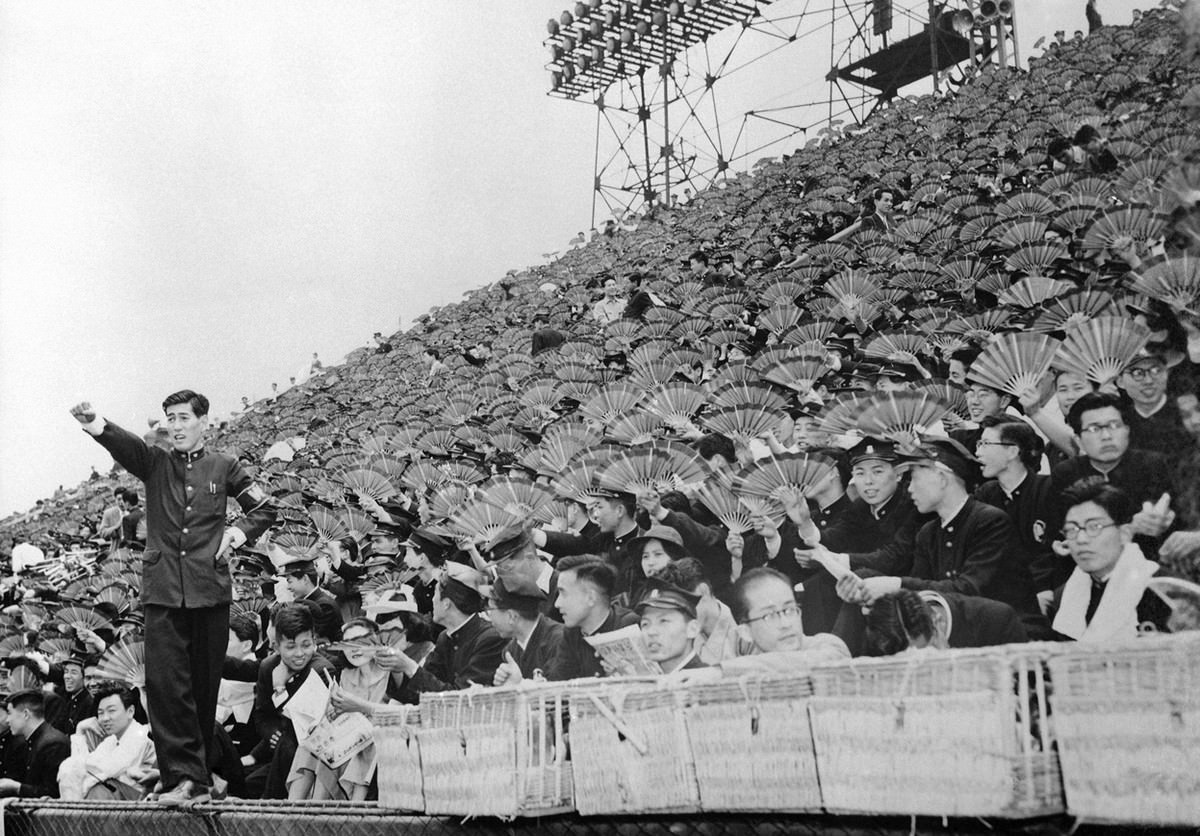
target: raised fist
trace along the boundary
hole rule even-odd
[[[70,413],[82,424],[88,424],[94,421],[97,416],[95,411],[89,402],[84,401],[71,408]]]

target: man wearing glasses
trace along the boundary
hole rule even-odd
[[[1134,448],[1158,452],[1170,456],[1176,456],[1194,446],[1193,437],[1186,431],[1178,408],[1173,400],[1168,397],[1169,370],[1183,360],[1183,353],[1164,350],[1144,349],[1126,368],[1118,380],[1120,387],[1132,401],[1133,409],[1128,415],[1130,445]]]
[[[1053,631],[1062,639],[1098,644],[1131,639],[1144,629],[1164,630],[1171,611],[1165,601],[1146,587],[1159,565],[1147,559],[1133,539],[1134,504],[1126,493],[1095,476],[1072,485],[1062,497],[1067,509],[1060,535],[1077,566],[1066,582],[1055,591],[1050,613]]]
[[[1061,497],[1066,489],[1081,479],[1098,476],[1126,493],[1137,509],[1130,522],[1132,533],[1147,556],[1155,556],[1161,538],[1171,529],[1176,516],[1169,506],[1176,493],[1172,481],[1173,468],[1169,459],[1160,453],[1131,448],[1129,419],[1134,411],[1131,402],[1119,395],[1097,392],[1084,395],[1074,404],[1068,414],[1068,422],[1076,436],[1082,454],[1055,467],[1052,474],[1052,496]],[[1059,530],[1063,525],[1066,509],[1060,500],[1051,530]]]

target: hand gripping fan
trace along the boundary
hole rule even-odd
[[[315,505],[310,507],[306,510],[321,543],[340,540],[350,536],[350,531],[340,513],[323,506]]]
[[[468,486],[457,484],[440,486],[429,498],[429,509],[431,518],[449,518],[459,511],[471,498],[471,491]]]
[[[652,413],[639,411],[619,418],[605,428],[604,436],[607,440],[626,445],[635,445],[648,443],[658,436],[663,428],[662,418]]]
[[[1074,285],[1069,282],[1037,276],[1031,276],[1014,283],[996,297],[1000,304],[1023,309],[1033,308],[1047,300],[1063,296],[1074,289]]]
[[[307,529],[291,528],[276,532],[271,538],[271,545],[275,546],[293,556],[304,559],[310,559],[315,556],[318,546],[318,538]]]
[[[883,332],[866,342],[862,348],[866,358],[887,360],[895,362],[912,361],[928,350],[928,342],[926,336],[920,332],[895,330]]]
[[[740,470],[734,480],[733,489],[741,498],[753,497],[786,505],[789,495],[804,494],[831,474],[836,466],[833,460],[820,454],[792,453],[758,461]]]
[[[1045,310],[1028,326],[1028,330],[1037,333],[1047,333],[1053,331],[1063,331],[1069,333],[1072,329],[1082,326],[1096,317],[1117,315],[1113,297],[1108,292],[1101,290],[1080,290],[1052,300],[1045,305]]]
[[[859,417],[857,427],[864,436],[886,439],[900,444],[915,445],[920,443],[921,436],[927,433],[930,427],[946,416],[951,410],[947,403],[930,391],[898,391],[875,396]]]
[[[704,427],[710,431],[725,435],[735,441],[746,443],[768,431],[779,426],[783,412],[748,404],[720,408],[707,412],[703,420]]]
[[[807,394],[819,379],[832,369],[827,355],[823,353],[819,355],[792,353],[768,366],[762,376],[768,381],[780,385],[802,394]]]
[[[449,521],[449,526],[458,539],[463,538],[472,540],[482,551],[490,550],[496,542],[510,536],[514,527],[524,523],[525,518],[507,512],[501,508],[476,498],[457,509]]]
[[[1084,232],[1082,247],[1086,252],[1093,253],[1106,249],[1119,250],[1138,244],[1144,245],[1163,236],[1167,230],[1169,219],[1163,214],[1141,205],[1129,205],[1102,210]]]
[[[143,641],[117,643],[106,650],[96,667],[96,678],[121,682],[144,690],[146,684],[145,669],[145,646]]]
[[[863,272],[855,270],[849,270],[842,273],[827,283],[823,290],[825,294],[834,298],[841,307],[849,313],[863,309],[879,290],[880,286]]]
[[[570,519],[572,502],[556,500],[538,510],[531,518],[535,523],[554,531],[567,531],[570,526]]]
[[[1131,319],[1120,317],[1102,317],[1089,321],[1070,331],[1057,353],[1053,363],[1054,367],[1091,380],[1101,386],[1115,381],[1129,363],[1145,345],[1149,341],[1151,333],[1148,327]]]
[[[664,421],[690,421],[708,402],[708,396],[703,387],[697,384],[682,382],[666,383],[652,391],[645,406],[646,410]]]
[[[407,470],[402,478],[403,486],[418,494],[424,494],[435,490],[451,481],[447,473],[441,470],[429,461],[417,461]]]
[[[361,542],[367,539],[376,525],[375,519],[361,509],[353,507],[345,507],[338,513],[351,535]]]
[[[1061,342],[1043,334],[1019,332],[999,335],[970,366],[967,380],[1018,396],[1026,388],[1036,388],[1050,368]]]
[[[62,626],[68,627],[74,630],[85,629],[93,631],[104,629],[111,630],[113,622],[89,608],[69,606],[61,609],[53,618],[53,622]]]
[[[546,485],[533,481],[526,476],[496,476],[477,486],[479,498],[486,502],[499,508],[510,515],[524,520],[535,516],[544,508],[555,502],[555,495]]]
[[[727,383],[713,391],[711,407],[716,409],[741,406],[756,407],[772,411],[782,411],[786,405],[786,398],[767,384],[757,380],[752,382]]]
[[[396,490],[386,477],[372,470],[359,469],[346,472],[341,476],[341,480],[346,489],[357,495],[369,497],[377,502],[382,502],[388,500],[396,494]]]
[[[644,397],[644,389],[628,381],[610,383],[579,407],[579,413],[585,417],[601,424],[608,424],[620,417],[633,411]]]
[[[1130,284],[1135,291],[1163,302],[1178,311],[1198,315],[1200,296],[1200,257],[1185,253],[1174,257],[1154,259],[1132,272]]]
[[[710,480],[697,487],[695,491],[696,499],[706,508],[732,533],[744,534],[754,529],[751,516],[734,491],[717,480]]]

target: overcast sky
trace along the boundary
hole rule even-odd
[[[546,96],[545,20],[570,4],[560,0],[493,0],[487,3],[356,0],[308,0],[175,2],[11,0],[0,7],[0,517],[111,465],[108,455],[77,429],[66,410],[85,397],[118,424],[142,429],[165,394],[186,386],[209,394],[217,415],[304,370],[314,350],[328,365],[367,341],[373,331],[393,332],[427,309],[541,259],[590,223],[595,110]],[[785,49],[718,85],[727,143],[749,109],[785,106],[822,95],[829,57],[825,34]],[[1083,27],[1083,0],[1037,0],[1020,20],[1024,55],[1039,35]],[[747,151],[783,129],[751,120],[734,151]],[[1127,23],[1133,0],[1099,0],[1109,22]],[[779,0],[769,13],[785,16],[805,7],[803,0]],[[830,22],[815,11],[799,28],[802,34]],[[768,47],[748,42],[741,47],[749,58]]]

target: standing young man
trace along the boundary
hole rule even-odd
[[[147,446],[143,440],[101,417],[87,401],[74,406],[70,412],[123,467],[146,484],[147,543],[143,558],[142,600],[144,604],[147,666],[146,696],[163,787],[159,802],[175,806],[209,798],[210,778],[206,757],[214,732],[216,702],[227,643],[231,584],[229,558],[232,550],[261,535],[275,519],[264,492],[253,483],[234,457],[206,450],[203,442],[209,414],[209,400],[189,389],[169,395],[162,403],[171,451]],[[236,499],[246,516],[233,528],[225,525],[227,499]]]

